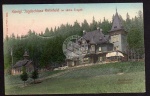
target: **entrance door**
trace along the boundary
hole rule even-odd
[[[101,62],[103,61],[103,57],[101,55],[99,58],[100,63]]]
[[[75,64],[73,60],[72,62],[72,66],[76,65]]]

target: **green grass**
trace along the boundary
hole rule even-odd
[[[41,78],[52,75],[65,71],[63,70],[55,70],[57,71],[53,71],[43,72],[39,74],[39,78]]]
[[[101,65],[97,65],[84,67],[69,71],[64,74],[50,78],[45,80],[41,83],[37,84],[29,84],[28,86],[24,87],[19,87],[24,84],[23,83],[18,76],[5,76],[6,80],[5,85],[5,93],[8,94],[72,94],[77,93],[75,94],[82,93],[108,93],[137,92],[145,92],[145,75],[144,62],[124,62],[122,63],[117,63]],[[40,78],[48,76],[50,76],[67,71],[68,70],[63,70],[65,71],[60,71],[46,72],[42,73]],[[121,72],[125,73],[121,75],[116,74],[119,73]],[[10,82],[8,84],[8,81],[12,81]]]

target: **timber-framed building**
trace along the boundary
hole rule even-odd
[[[88,63],[86,64],[102,62],[119,61],[126,61],[127,59],[127,33],[124,29],[121,19],[120,19],[117,11],[116,9],[116,13],[114,17],[113,16],[112,26],[111,30],[108,33],[108,35],[104,35],[102,31],[102,29],[98,28],[96,30],[89,32],[83,31],[83,35],[82,36],[86,41],[88,44],[88,49],[87,53],[81,61],[83,62],[78,62],[80,61],[76,58],[74,58],[70,59],[66,58],[66,62],[68,66],[73,66]]]

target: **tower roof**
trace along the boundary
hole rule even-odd
[[[114,31],[118,30],[123,29],[123,27],[121,19],[120,19],[117,11],[117,7],[116,9],[116,13],[113,19],[113,22],[112,27],[110,31]]]
[[[23,56],[26,57],[28,57],[29,56],[26,50]]]
[[[13,67],[14,68],[19,67],[26,66],[33,63],[32,62],[31,60],[20,60],[17,62],[16,63]]]

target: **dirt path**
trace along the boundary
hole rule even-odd
[[[69,69],[67,70],[63,72],[62,72],[52,75],[38,79],[39,80],[43,81],[44,80],[55,77],[62,75],[69,72],[73,70],[74,69],[71,70]]]
[[[43,81],[44,80],[55,77],[68,73],[74,70],[80,69],[91,66],[96,65],[98,64],[84,64],[86,65],[82,65],[66,68],[68,69],[64,69],[65,71],[52,75],[38,79],[39,80]]]

